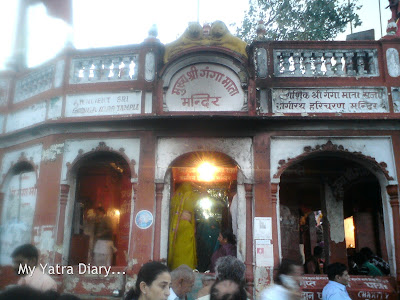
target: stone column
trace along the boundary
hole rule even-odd
[[[70,186],[66,184],[61,184],[60,186],[59,207],[59,215],[57,227],[57,234],[56,247],[57,249],[55,255],[55,264],[62,264],[63,243],[64,239],[64,232],[65,218],[66,208]]]
[[[245,260],[246,270],[246,275],[247,289],[249,293],[253,296],[254,281],[253,266],[253,213],[252,215],[253,203],[252,201],[253,197],[253,184],[244,184],[245,189],[246,207],[246,256]]]
[[[392,210],[393,223],[394,233],[395,254],[396,270],[396,279],[399,284],[400,280],[400,230],[399,226],[400,222],[399,203],[398,192],[398,185],[388,185],[386,188],[388,193],[390,197],[390,203]]]
[[[2,212],[4,201],[4,193],[0,193],[0,224],[1,222],[1,218]]]
[[[279,184],[277,183],[271,183],[271,193],[272,213],[272,227],[273,243],[273,247],[274,253],[279,253],[278,236],[278,230],[277,226],[279,226],[277,220],[277,197]],[[279,255],[274,255],[274,265],[275,267],[279,266],[280,262],[279,259]]]
[[[153,258],[156,262],[160,260],[160,242],[161,234],[160,236],[161,230],[161,204],[163,195],[164,183],[156,183],[156,213],[155,220],[154,239]]]

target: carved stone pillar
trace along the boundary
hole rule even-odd
[[[251,296],[253,293],[254,284],[253,263],[253,216],[252,212],[253,206],[253,184],[244,184],[245,189],[246,207],[246,256],[245,260],[246,270],[246,275],[247,289]]]
[[[160,260],[160,242],[161,234],[160,236],[161,230],[161,204],[163,195],[164,183],[156,183],[156,211],[155,222],[154,239],[153,258],[156,262]]]
[[[277,196],[279,184],[277,183],[271,183],[271,193],[272,213],[272,225],[273,241],[273,245],[274,253],[278,253],[278,228],[275,228],[278,226],[277,219]],[[274,255],[274,266],[278,266],[280,262],[279,261],[279,255]]]
[[[57,239],[56,243],[58,250],[55,254],[55,263],[58,264],[62,264],[62,254],[63,252],[61,247],[62,247],[64,239],[64,229],[66,208],[70,186],[66,184],[62,184],[60,185],[59,208],[59,214],[57,230]]]
[[[388,193],[390,197],[390,204],[392,209],[394,236],[395,251],[396,271],[396,279],[399,284],[400,280],[400,227],[400,219],[399,206],[398,189],[398,185],[390,185],[386,187]]]

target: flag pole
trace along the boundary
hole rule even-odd
[[[379,13],[380,27],[381,37],[383,36],[382,23],[381,16],[382,18],[381,13],[381,5],[380,0],[378,0],[379,8]]]
[[[199,14],[200,3],[200,0],[197,0],[197,22],[200,23],[199,16],[200,12]]]

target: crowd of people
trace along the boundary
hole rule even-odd
[[[301,279],[305,269],[318,274],[328,274],[329,283],[323,288],[322,296],[323,300],[351,299],[346,288],[349,282],[349,272],[355,269],[367,275],[379,276],[390,272],[388,264],[376,255],[368,248],[364,248],[354,256],[354,265],[350,265],[350,271],[342,263],[333,263],[327,266],[322,265],[322,250],[316,247],[313,256],[304,265],[292,260],[283,259],[274,278],[274,283],[260,293],[260,300],[270,300],[274,299],[291,300],[301,299],[302,294],[301,285]],[[124,299],[129,300],[176,300],[187,299],[187,295],[192,292],[196,277],[194,270],[184,263],[171,271],[164,263],[153,261],[144,264],[138,272],[135,287],[127,292]],[[66,299],[80,299],[76,296],[68,294],[61,294],[57,292],[57,283],[48,275],[37,268],[39,256],[38,250],[32,244],[26,244],[16,248],[12,254],[15,272],[21,276],[16,286],[7,289],[0,294],[0,300],[27,299],[42,299],[47,300]],[[220,252],[213,260],[214,273],[203,273],[203,286],[198,292],[196,300],[246,300],[252,297],[245,289],[245,264],[233,255],[229,255],[230,247]],[[221,247],[233,242],[232,237],[224,233],[219,236]]]

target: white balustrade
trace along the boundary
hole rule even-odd
[[[29,98],[39,94],[48,90],[52,88],[55,68],[55,65],[46,66],[39,69],[30,73],[24,77],[16,81],[14,100],[15,103],[21,102]]]
[[[128,54],[126,55],[110,56],[79,58],[72,58],[69,84],[97,83],[95,82],[125,81],[136,80],[138,72],[138,54]]]
[[[377,49],[360,49],[352,50],[342,49],[338,50],[334,49],[327,50],[319,49],[284,49],[273,51],[274,59],[274,75],[277,77],[368,77],[379,76],[378,68]]]

